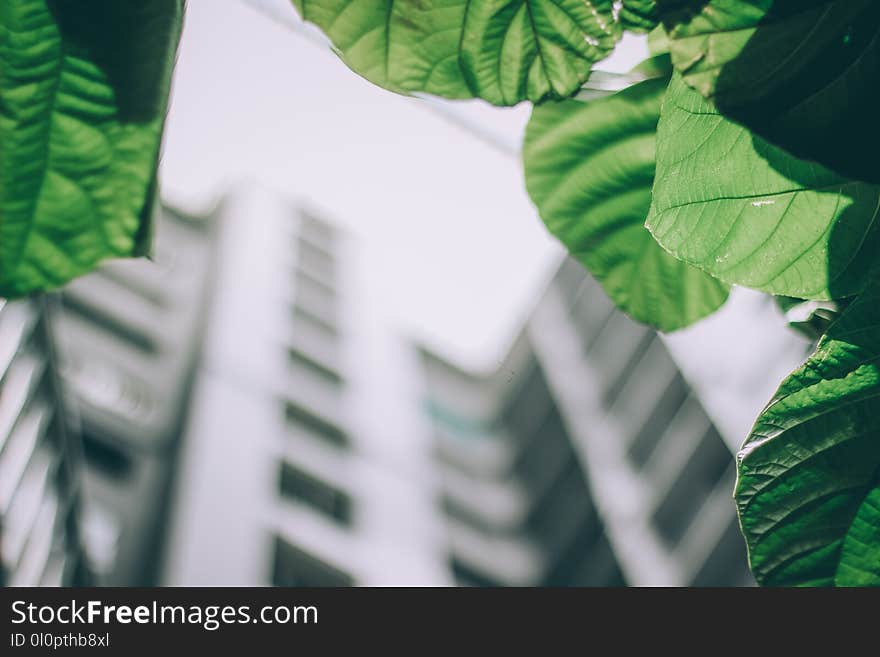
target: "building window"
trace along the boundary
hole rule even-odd
[[[449,435],[466,440],[480,439],[492,436],[491,426],[485,422],[468,417],[450,409],[440,402],[428,398],[424,403],[425,410],[435,426],[439,428],[442,435]]]
[[[570,439],[563,421],[556,407],[552,405],[545,413],[542,423],[526,440],[517,457],[513,467],[523,482],[539,488],[558,475],[565,462],[573,458]]]
[[[337,328],[333,323],[329,322],[315,314],[308,309],[299,304],[293,305],[293,312],[295,331],[297,327],[307,328],[311,332],[316,332],[329,340],[334,340],[338,339],[339,335]]]
[[[328,384],[334,387],[340,387],[343,381],[341,375],[334,370],[326,366],[297,349],[291,347],[288,351],[289,358],[292,369],[301,372],[307,372],[310,376],[315,377]]]
[[[130,345],[150,355],[158,354],[159,348],[156,336],[152,335],[143,327],[137,326],[115,313],[95,303],[91,300],[71,289],[63,295],[63,306],[69,312],[79,316],[87,322],[126,342]]]
[[[652,331],[645,331],[634,347],[629,357],[625,362],[621,362],[617,371],[606,371],[606,377],[603,382],[604,394],[604,401],[609,407],[618,399],[625,386],[633,376],[640,376],[639,368],[640,362],[654,343],[659,340]]]
[[[308,216],[303,216],[300,226],[299,234],[302,238],[320,246],[329,251],[335,250],[334,249],[337,238],[337,230],[324,222]]]
[[[84,457],[91,466],[115,480],[120,481],[128,479],[132,475],[133,465],[130,455],[108,441],[88,432],[83,434],[82,440]]]
[[[571,320],[576,324],[578,332],[582,337],[582,343],[586,349],[598,335],[606,323],[618,313],[605,294],[592,279],[588,278],[581,286],[570,309]]]
[[[337,447],[345,447],[350,443],[347,433],[340,427],[331,421],[321,417],[288,399],[284,404],[286,421],[292,430],[305,433],[318,438]]]
[[[692,586],[733,586],[754,585],[754,581],[748,569],[745,546],[736,516],[734,514],[722,537],[691,583]]]
[[[723,478],[730,474],[732,479],[733,459],[729,450],[716,430],[712,428],[705,434],[685,467],[679,474],[670,490],[654,514],[654,521],[662,536],[670,546],[676,545],[685,533],[706,499]]]
[[[628,454],[632,462],[640,468],[645,466],[664,433],[664,429],[669,426],[689,395],[689,388],[679,373],[663,393],[654,406],[648,418],[644,423],[630,445]],[[632,400],[632,403],[639,404],[646,403],[642,400]]]
[[[654,332],[638,324],[622,313],[615,311],[594,340],[587,340],[588,346],[586,356],[591,367],[601,383],[604,403],[610,405],[630,374],[632,369],[656,337]]]
[[[294,290],[295,298],[295,304],[305,311],[309,315],[319,321],[323,325],[332,327],[336,324],[337,314],[337,305],[334,296],[327,294],[325,287],[315,283],[313,278],[297,276]]]
[[[297,260],[299,268],[307,271],[314,276],[328,282],[336,280],[336,264],[334,256],[326,250],[306,239],[300,239],[298,242]]]
[[[468,564],[454,556],[450,558],[450,566],[458,586],[467,587],[497,587],[503,584],[492,578],[473,568]]]
[[[557,273],[554,281],[562,293],[567,302],[572,303],[584,286],[587,276],[584,267],[578,262],[571,258],[567,258],[563,263]]]
[[[276,586],[291,587],[349,587],[355,585],[352,576],[276,536],[275,540],[272,579],[272,584]]]
[[[585,519],[576,536],[569,546],[561,554],[553,568],[546,576],[545,581],[546,586],[596,586],[615,587],[626,586],[625,580],[599,520],[593,513]]]
[[[505,403],[505,407],[502,412],[501,423],[510,433],[518,437],[530,436],[540,427],[552,405],[549,389],[541,368],[534,361],[529,368],[529,372],[518,381],[514,389]]]
[[[539,544],[545,546],[549,553],[558,550],[573,527],[581,522],[587,517],[595,514],[579,463],[571,458],[563,470],[546,490],[542,491],[538,498],[533,500],[533,506],[526,520],[526,531]]]
[[[317,510],[326,516],[339,523],[345,525],[351,525],[352,507],[351,498],[347,493],[322,481],[318,478],[287,462],[283,462],[280,469],[279,486],[282,495],[304,503]]]
[[[159,286],[158,281],[145,280],[141,277],[130,275],[128,270],[123,263],[115,263],[109,262],[93,273],[92,277],[101,278],[120,288],[127,294],[132,294],[161,309],[168,308],[169,300],[164,290]]]
[[[305,290],[309,295],[324,298],[328,300],[335,300],[337,294],[337,290],[333,285],[303,269],[297,269],[295,274],[298,291]]]

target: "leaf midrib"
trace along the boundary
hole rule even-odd
[[[58,45],[58,63],[55,73],[56,73],[51,92],[51,98],[48,110],[41,150],[43,166],[40,167],[41,172],[36,194],[34,194],[28,213],[28,221],[25,233],[21,240],[21,246],[14,259],[14,264],[10,263],[10,272],[18,271],[23,261],[35,229],[35,220],[36,210],[44,189],[48,174],[50,157],[50,148],[53,123],[58,104],[60,85],[65,66],[67,55],[65,44],[56,30],[55,34]]]

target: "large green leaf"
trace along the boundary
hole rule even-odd
[[[317,25],[326,33],[347,65],[370,81],[399,93],[423,92],[450,98],[479,97],[497,105],[511,105],[524,100],[538,101],[548,97],[564,97],[573,94],[588,77],[592,64],[610,54],[621,34],[619,15],[611,0],[293,0],[303,19]]]
[[[156,166],[172,67],[184,9],[181,0],[146,0],[141,2],[46,0],[4,0],[0,8],[0,296],[11,297],[57,286],[89,270],[104,257],[132,255],[143,250],[155,188]]]
[[[637,32],[649,32],[656,27],[659,21],[659,11],[656,0],[623,0],[619,5],[619,16],[621,23],[625,29]]]
[[[831,328],[807,363],[784,381],[772,401],[758,419],[738,458],[736,501],[754,575],[760,583],[768,585],[880,585],[880,287],[876,284],[857,299]]]
[[[313,23],[324,31],[345,63],[356,72],[377,85],[399,93],[423,92],[448,98],[467,98],[473,95],[466,83],[459,62],[459,48],[468,0],[426,0],[420,3],[408,0],[292,0],[303,20]]]
[[[664,102],[658,132],[657,170],[652,208],[647,225],[659,243],[674,255],[726,281],[778,294],[809,299],[828,299],[855,294],[863,288],[868,267],[878,250],[880,186],[848,180],[814,163],[795,158],[719,114],[712,104],[674,75]]]
[[[463,30],[461,57],[464,72],[475,95],[496,104],[509,105],[525,99],[537,101],[547,98],[561,98],[573,94],[588,77],[592,64],[608,55],[613,49],[621,35],[619,24],[614,19],[611,0],[471,0]]]
[[[643,224],[651,203],[651,188],[654,175],[656,128],[667,78],[643,81],[618,93],[589,102],[568,100],[535,107],[527,128],[523,152],[527,189],[548,227],[599,281],[612,300],[632,317],[668,332],[696,321],[718,308],[727,297],[727,287],[703,272],[669,255],[656,244]]]
[[[669,31],[673,61],[688,83],[715,101],[719,110],[800,157],[812,159],[850,177],[880,183],[880,125],[877,121],[877,108],[880,101],[880,4],[874,0],[699,0],[678,11],[671,10],[663,16]]]

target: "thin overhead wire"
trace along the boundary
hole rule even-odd
[[[332,47],[330,41],[319,31],[313,28],[298,18],[290,1],[280,4],[272,0],[242,0],[243,3],[280,25],[291,30],[316,45],[323,47]]]
[[[450,101],[425,94],[417,93],[409,97],[420,100],[420,105],[445,121],[465,131],[504,155],[519,158],[521,149],[521,144],[503,134],[489,129],[465,115],[457,109],[456,104],[463,101]],[[333,49],[332,43],[316,28],[299,19],[288,2],[280,3],[273,0],[241,0],[245,5],[312,44],[325,49]],[[643,75],[636,73],[616,73],[597,70],[592,72],[589,78],[575,98],[585,102],[620,90],[644,79]]]

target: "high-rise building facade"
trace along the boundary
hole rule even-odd
[[[437,455],[444,478],[442,506],[448,518],[450,563],[460,582],[514,585],[739,585],[750,581],[732,502],[733,471],[731,454],[658,335],[619,311],[578,263],[565,260],[499,368],[479,375],[462,371],[434,354],[422,352],[428,384],[426,408],[433,421]]]
[[[607,539],[587,482],[544,372],[525,336],[520,336],[498,369],[480,374],[468,373],[427,350],[422,350],[422,361],[427,381],[425,407],[431,421],[441,490],[438,506],[446,517],[449,564],[458,584],[507,586],[572,585],[610,586],[623,584],[622,574]]]
[[[541,362],[593,491],[593,497],[627,582],[632,585],[744,585],[752,582],[732,500],[734,465],[731,453],[669,353],[661,337],[615,309],[596,282],[575,261],[565,261],[528,322],[527,333]]]
[[[174,477],[183,422],[188,409],[189,389],[199,356],[204,316],[210,298],[216,230],[210,218],[192,217],[165,207],[158,218],[152,259],[107,262],[96,272],[66,285],[52,323],[59,369],[67,403],[69,431],[82,439],[83,537],[94,583],[109,585],[155,583],[168,513],[169,493]]]
[[[449,584],[441,548],[439,515],[434,511],[433,471],[415,400],[409,401],[412,380],[403,376],[410,354],[405,343],[395,339],[377,311],[374,294],[361,266],[361,252],[348,236],[312,213],[255,189],[233,195],[223,207],[216,301],[211,315],[189,423],[165,582],[172,584],[288,585]]]
[[[78,442],[69,435],[56,376],[46,318],[47,301],[43,300],[0,301],[0,583],[4,586],[69,586],[89,581],[80,541],[79,513],[81,497],[78,474],[81,461]]]
[[[51,321],[54,351],[40,302],[15,302],[0,308],[0,553],[5,583],[63,583],[209,585],[734,585],[751,583],[732,503],[732,456],[659,335],[621,314],[578,264],[566,259],[536,304],[502,362],[489,371],[474,372],[400,337],[382,311],[366,254],[357,240],[316,213],[257,188],[235,192],[204,219],[164,209],[153,261],[114,262],[70,285]],[[53,386],[56,364],[64,395]]]

